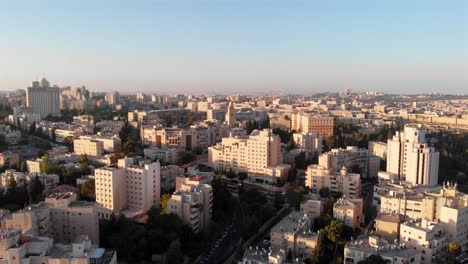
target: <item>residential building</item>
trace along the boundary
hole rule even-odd
[[[74,140],[74,144],[73,145],[74,149],[74,153],[80,155],[86,155],[91,158],[100,158],[103,154],[104,149],[103,145],[104,145],[102,141],[96,140],[92,138],[88,137],[80,137],[80,139],[78,139]]]
[[[120,168],[114,165],[95,169],[95,184],[96,202],[106,209],[111,212],[102,213],[106,215],[99,215],[103,218],[108,218],[110,213],[114,212],[118,212],[122,210],[126,207],[127,200],[126,183],[126,174],[124,168]]]
[[[322,139],[321,137],[311,133],[302,132],[300,133],[294,133],[293,136],[294,143],[296,144],[296,147],[304,150],[310,152],[315,153],[320,155],[322,152]]]
[[[292,213],[285,217],[270,230],[271,244],[271,249],[276,252],[283,250],[285,252],[291,252],[302,259],[312,256],[313,250],[315,247],[318,235],[310,231],[312,220],[308,215],[295,211],[292,212]]]
[[[267,167],[279,165],[282,163],[280,140],[279,135],[274,135],[272,131],[267,129],[261,131],[255,130],[247,137],[233,137],[223,138],[221,143],[219,143],[215,146],[208,148],[208,160],[215,169],[222,171],[228,171],[232,169],[237,172],[246,172],[254,174],[264,174]]]
[[[384,259],[385,263],[392,264],[400,264],[404,263],[413,264],[421,264],[421,253],[417,250],[402,244],[392,244],[383,239],[373,236],[364,235],[355,240],[350,241],[345,245],[344,254],[344,264],[355,264],[367,258],[372,255],[378,255]]]
[[[362,198],[351,198],[342,196],[333,206],[333,217],[344,222],[348,226],[354,229],[359,228],[360,224],[364,223],[363,210],[363,202]]]
[[[370,155],[372,155],[377,156],[383,160],[386,160],[387,156],[387,144],[383,142],[377,141],[369,141],[368,144],[368,151]]]
[[[349,146],[345,149],[333,149],[319,156],[319,165],[320,165],[326,168],[331,168],[335,171],[340,170],[343,166],[351,170],[354,168],[358,168],[359,171],[352,171],[356,173],[360,172],[361,175],[371,177],[377,177],[377,174],[380,167],[380,160],[378,157],[369,155],[368,150],[364,149],[360,149],[354,146]]]
[[[173,128],[142,127],[142,143],[153,147],[162,148],[175,148],[189,150],[196,146],[206,148],[212,145],[216,142],[216,134],[213,128],[194,125],[188,128],[171,127]]]
[[[38,204],[28,206],[23,210],[15,212],[7,216],[2,219],[2,226],[6,228],[12,228],[20,230],[26,234],[37,236],[47,236],[53,238],[55,242],[64,243],[71,243],[81,235],[87,235],[95,246],[99,244],[99,227],[98,210],[96,204],[92,202],[78,201],[75,193],[54,193],[46,197],[45,201]]]
[[[356,198],[360,196],[361,185],[360,176],[359,174],[352,173],[348,173],[347,169],[343,167],[340,172],[336,172],[330,168],[325,168],[321,166],[317,165],[310,165],[307,169],[306,174],[306,178],[305,185],[310,188],[312,193],[318,194],[321,188],[328,188],[332,191],[341,193],[347,197]]]
[[[20,164],[20,159],[18,154],[9,151],[5,151],[5,152],[0,153],[0,166],[10,168],[18,168],[19,170]]]
[[[291,129],[301,132],[312,133],[322,137],[327,138],[333,135],[334,122],[334,118],[332,117],[318,115],[314,115],[310,113],[301,112],[297,112],[292,114],[291,119]]]
[[[212,187],[207,184],[191,184],[187,182],[187,184],[183,184],[180,189],[173,193],[167,204],[168,212],[178,215],[184,223],[188,224],[192,228],[194,232],[199,232],[205,229],[209,226],[212,217],[213,195]]]
[[[401,215],[392,213],[379,213],[377,217],[375,219],[375,227],[376,233],[384,239],[388,241],[394,241],[399,238],[400,232],[400,225],[403,220],[403,218]]]
[[[438,178],[439,156],[439,152],[435,151],[434,147],[429,146],[426,139],[426,132],[421,125],[405,125],[403,132],[397,132],[395,136],[387,141],[387,172],[397,174],[400,180],[405,180],[414,185],[433,185],[437,184]]]
[[[318,195],[313,195],[316,197],[310,197],[306,200],[300,204],[300,212],[304,214],[306,214],[312,219],[314,219],[322,215],[324,208],[323,202],[322,201]]]
[[[144,156],[150,159],[155,160],[159,160],[164,163],[175,164],[178,162],[181,151],[180,149],[174,148],[164,148],[150,147],[144,149]]]
[[[448,242],[447,241],[444,233],[440,224],[426,219],[418,219],[416,220],[412,220],[402,223],[400,227],[400,242],[404,242],[408,246],[414,248],[422,253],[421,259],[421,263],[424,264],[438,263],[438,261],[443,261],[441,258],[442,253],[446,251]]]
[[[160,203],[161,189],[161,170],[159,162],[145,162],[130,158],[118,159],[118,166],[125,169],[126,181],[127,204],[126,208],[138,211],[147,211],[153,207],[159,207]]]
[[[51,87],[49,82],[44,78],[43,78],[40,83],[37,81],[32,82],[32,87],[27,87],[26,97],[27,105],[34,113],[38,113],[43,119],[49,115],[56,116],[60,116],[60,93],[58,87]]]

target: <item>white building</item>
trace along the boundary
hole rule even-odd
[[[360,176],[359,174],[352,173],[348,173],[347,168],[342,168],[339,173],[330,168],[325,168],[321,166],[315,165],[310,165],[307,169],[306,174],[306,178],[305,185],[310,188],[312,193],[318,194],[321,188],[328,188],[332,191],[339,192],[348,197],[355,198],[360,196],[361,185]]]
[[[429,146],[426,139],[426,131],[419,125],[405,125],[404,132],[397,132],[393,138],[388,140],[387,147],[387,172],[398,175],[400,180],[405,180],[415,185],[434,185],[438,183],[439,152],[436,152],[434,148]]]
[[[316,135],[317,134],[303,132],[301,133],[294,133],[293,135],[293,139],[297,147],[306,151],[308,151],[319,154],[319,156],[322,152],[322,139],[321,137]]]

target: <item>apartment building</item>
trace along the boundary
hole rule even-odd
[[[161,167],[161,188],[163,191],[167,191],[174,190],[176,186],[176,178],[184,175],[184,169],[180,167],[173,165],[167,165]]]
[[[292,212],[292,213],[285,217],[270,230],[271,244],[271,249],[276,252],[282,251],[287,252],[290,250],[295,255],[301,258],[311,257],[315,248],[318,235],[310,231],[311,225],[311,219],[308,215],[295,211]]]
[[[304,132],[300,132],[302,133],[294,133],[293,136],[294,143],[296,144],[296,147],[309,152],[315,153],[319,155],[322,153],[323,146],[322,145],[322,137],[316,135],[316,134]]]
[[[160,161],[165,163],[176,164],[178,161],[180,154],[181,150],[176,148],[164,148],[150,147],[144,149],[144,156],[153,160],[160,160]]]
[[[129,209],[134,212],[145,211],[149,210],[153,206],[159,207],[160,203],[161,187],[161,170],[159,162],[151,162],[143,161],[131,158],[118,159],[118,164],[95,169],[95,178],[96,202],[101,205],[104,209],[100,216],[103,218],[109,218],[110,214],[119,212],[125,209]]]
[[[5,152],[0,153],[0,166],[4,166],[10,168],[11,168],[15,167],[19,169],[20,165],[20,158],[18,154],[17,153],[13,153],[9,151],[5,151]]]
[[[223,138],[221,143],[219,143],[215,146],[208,148],[208,160],[213,167],[221,171],[228,171],[232,169],[237,172],[246,172],[254,174],[264,174],[267,167],[280,165],[282,162],[280,137],[278,135],[274,135],[272,131],[267,129],[261,131],[255,130],[247,137],[233,137]]]
[[[36,81],[32,82],[32,86],[27,88],[26,95],[26,99],[27,105],[34,113],[38,113],[43,119],[49,115],[56,116],[60,116],[60,96],[59,87],[51,87],[49,82],[44,78],[40,81],[42,82]]]
[[[95,184],[96,202],[106,209],[112,212],[118,212],[122,210],[126,207],[127,200],[126,183],[126,174],[124,168],[120,168],[114,165],[95,169]],[[108,213],[102,213],[106,215],[99,215],[102,217],[107,219],[110,215],[109,211]]]
[[[232,101],[230,101],[228,106],[225,118],[226,124],[230,127],[234,127],[236,120],[234,105],[234,102]]]
[[[7,216],[2,219],[2,226],[6,228],[11,228],[20,230],[25,234],[36,236],[45,236],[52,237],[56,242],[63,243],[71,243],[81,235],[87,235],[94,245],[99,245],[99,227],[98,210],[95,203],[82,201],[78,201],[75,193],[54,193],[46,197],[45,201],[38,204],[28,206],[24,210],[15,212]]]
[[[447,240],[440,224],[426,219],[418,219],[416,220],[412,220],[402,223],[400,227],[400,242],[403,242],[410,247],[414,248],[422,253],[421,260],[421,264],[427,264],[436,263],[441,260],[441,254],[447,250]]]
[[[14,238],[14,244],[4,250],[0,249],[0,256],[3,254],[3,258],[1,257],[5,263],[17,264],[22,263],[31,263],[54,264],[61,263],[86,264],[90,263],[95,264],[117,264],[117,254],[115,251],[96,247],[86,235],[81,235],[69,244],[57,243],[55,245],[53,239],[47,237],[33,236],[24,237],[16,236]]]
[[[324,207],[323,203],[318,195],[316,197],[312,198],[310,197],[306,200],[300,204],[300,212],[304,214],[306,214],[312,219],[314,219],[318,217],[323,213]]]
[[[336,172],[331,168],[326,168],[319,165],[310,165],[307,169],[306,174],[306,178],[305,185],[310,188],[312,193],[318,194],[321,188],[328,188],[332,191],[341,193],[347,197],[356,198],[360,196],[361,186],[360,175],[353,173],[348,173],[347,168],[342,168],[340,172]]]
[[[159,207],[160,203],[161,189],[161,168],[159,162],[145,162],[130,158],[118,159],[118,167],[125,169],[126,182],[125,182],[127,197],[127,208],[138,211],[147,211],[153,206]]]
[[[437,185],[439,161],[439,152],[435,151],[434,147],[429,146],[426,139],[426,132],[421,125],[405,125],[403,132],[397,132],[395,136],[387,141],[387,172],[398,175],[400,180],[404,180],[415,185]]]
[[[397,239],[399,239],[400,231],[400,225],[403,221],[403,217],[401,215],[392,213],[379,213],[375,219],[375,232],[384,239],[388,241],[393,241]]]
[[[347,264],[357,263],[367,258],[372,255],[379,255],[384,259],[385,263],[392,264],[400,264],[404,263],[415,264],[421,264],[421,253],[417,250],[402,244],[393,244],[376,236],[372,236],[364,235],[355,240],[349,242],[345,245],[344,254],[344,263]]]
[[[380,212],[385,213],[393,213],[402,215],[411,219],[426,219],[439,222],[449,241],[455,242],[463,248],[468,248],[468,195],[457,191],[457,184],[444,183],[443,187],[431,188],[421,188],[417,189],[413,188],[404,189],[400,188],[392,188],[392,185],[386,187],[386,193],[382,187],[379,189],[380,195]]]
[[[141,132],[142,138],[142,143],[153,147],[162,148],[175,148],[189,150],[196,146],[206,148],[212,145],[216,142],[216,134],[213,127],[193,125],[188,128],[171,127],[169,128],[143,127]]]
[[[360,224],[364,223],[363,210],[363,202],[362,198],[355,198],[341,197],[333,206],[333,217],[344,222],[348,226],[355,229],[359,228]]]
[[[73,145],[74,149],[74,153],[80,155],[86,155],[91,158],[98,158],[102,157],[104,149],[104,145],[102,141],[96,140],[90,137],[81,137],[78,139],[74,140],[74,144]]]
[[[332,168],[336,171],[340,170],[343,167],[350,169],[354,167],[358,167],[360,171],[363,176],[372,177],[377,177],[378,172],[380,167],[380,159],[376,156],[369,155],[368,150],[364,149],[360,149],[354,146],[349,146],[345,149],[333,149],[319,156],[319,165],[328,168]]]
[[[368,151],[370,155],[372,155],[377,156],[383,160],[386,160],[387,156],[387,144],[383,142],[375,141],[369,141],[368,144]]]
[[[312,133],[322,137],[327,138],[333,135],[334,123],[334,118],[332,117],[311,114],[311,113],[300,112],[296,112],[291,115],[291,129],[300,132]]]
[[[189,180],[187,179],[185,184],[181,185],[180,189],[173,193],[167,203],[168,213],[172,213],[178,215],[183,221],[191,227],[194,232],[199,232],[205,229],[210,225],[212,216],[213,196],[213,192],[212,187],[208,184],[199,183],[196,178],[192,178]]]

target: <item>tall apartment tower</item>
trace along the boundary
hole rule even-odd
[[[35,113],[39,114],[43,118],[49,115],[56,116],[60,116],[60,93],[58,87],[50,87],[50,83],[44,78],[40,82],[36,81],[32,82],[32,87],[28,87],[26,95],[27,106]]]
[[[387,172],[398,175],[399,179],[407,181],[415,185],[434,185],[438,183],[439,152],[436,152],[434,148],[429,146],[426,140],[426,132],[421,125],[405,125],[404,132],[396,132],[395,136],[387,141]]]
[[[235,124],[235,114],[234,105],[233,101],[230,101],[228,107],[228,108],[225,119],[228,126],[233,127]]]

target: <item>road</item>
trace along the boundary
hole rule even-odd
[[[199,263],[202,264],[208,264],[223,263],[227,258],[231,256],[232,252],[237,249],[237,245],[241,239],[241,233],[242,213],[241,208],[239,202],[236,202],[236,208],[234,212],[232,217],[231,224],[226,227],[221,237],[214,241],[203,257]]]

